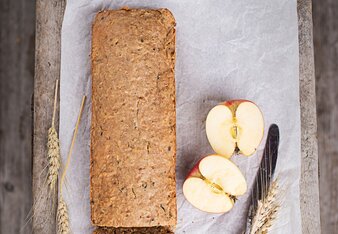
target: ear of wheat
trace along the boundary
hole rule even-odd
[[[86,97],[85,95],[82,99],[82,101],[80,109],[75,128],[71,144],[70,149],[67,156],[66,163],[63,169],[60,181],[59,188],[59,193],[60,193],[58,202],[57,217],[57,230],[58,234],[69,234],[70,232],[69,217],[67,205],[63,198],[62,193],[62,187],[64,183],[66,177],[66,173],[69,166],[72,153],[76,138],[83,110]]]
[[[55,192],[58,174],[60,166],[60,152],[58,135],[54,126],[52,126],[48,131],[48,144],[47,142],[48,150],[48,170],[47,181],[49,188],[50,192]]]
[[[57,226],[58,234],[69,234],[70,232],[69,220],[68,209],[66,204],[61,194],[59,197],[57,213],[57,222],[58,228]]]
[[[257,210],[252,222],[252,226],[251,229],[250,234],[259,234],[268,233],[269,230],[273,223],[276,218],[278,210],[279,210],[280,204],[277,197],[278,187],[277,181],[273,181],[271,185],[267,194],[263,199],[263,200],[258,202]]]
[[[22,231],[33,219],[38,213],[44,212],[48,212],[44,219],[39,219],[38,221],[43,231],[44,229],[51,221],[50,217],[54,216],[55,207],[57,204],[57,199],[56,195],[57,187],[58,174],[60,167],[60,153],[59,140],[57,132],[55,126],[55,119],[57,102],[58,90],[58,80],[56,80],[54,96],[54,100],[52,121],[51,126],[48,130],[47,145],[47,165],[43,170],[40,175],[44,175],[45,170],[47,170],[47,175],[43,179],[41,184],[39,184],[39,190],[37,194],[35,194],[33,203],[32,208],[27,216],[26,221],[21,230]]]
[[[48,167],[47,183],[49,187],[49,191],[54,194],[56,190],[56,186],[57,182],[58,174],[60,167],[60,153],[59,140],[57,132],[55,128],[55,121],[56,107],[58,91],[58,81],[57,79],[55,88],[54,105],[53,111],[52,124],[51,128],[49,128],[48,133],[47,151]]]

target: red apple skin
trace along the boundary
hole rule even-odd
[[[202,158],[201,158],[191,170],[188,174],[186,178],[185,179],[185,180],[191,177],[203,178],[202,177],[202,176],[199,170],[199,165],[202,160],[206,157],[208,157],[206,156]]]
[[[239,105],[244,102],[249,102],[255,105],[256,105],[255,103],[249,100],[243,99],[233,99],[235,100],[231,100],[225,101],[220,103],[219,105],[223,105],[228,107],[231,111],[233,114],[234,116],[235,114],[235,113]]]
[[[235,100],[230,100],[219,103],[227,106],[237,105],[243,102],[250,102],[254,104],[255,104],[255,103],[249,100],[243,99],[233,99]]]
[[[229,106],[238,105],[239,103],[247,101],[248,100],[242,99],[233,99],[235,100],[230,100],[219,103],[222,104],[226,106]]]

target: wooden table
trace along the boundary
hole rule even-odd
[[[337,106],[338,98],[338,81],[337,77],[338,73],[338,36],[337,32],[338,26],[338,1],[334,0],[313,0],[314,38],[315,68],[316,84],[317,104],[319,161],[320,181],[319,179],[320,189],[320,193],[321,225],[322,233],[338,233],[338,155],[338,121],[338,110]]]
[[[61,27],[65,6],[65,0],[37,0],[36,5],[36,58],[35,73],[34,96],[34,124],[33,147],[33,194],[35,201],[38,195],[44,194],[47,192],[42,190],[41,172],[46,166],[46,141],[47,131],[50,126],[52,114],[52,108],[55,80],[59,78],[60,74],[60,39]],[[316,132],[317,132],[314,66],[312,26],[312,11],[311,0],[298,0],[300,66],[299,64],[300,78],[301,127],[302,131],[301,144],[302,158],[301,181],[300,185],[301,209],[303,233],[310,234],[315,234],[320,233],[319,195],[318,182],[318,154]],[[47,212],[53,210],[49,201],[42,201],[46,204],[38,210],[33,218],[33,229],[34,233],[55,233],[55,222],[54,218],[55,212]],[[51,215],[48,222],[44,222],[47,218],[47,214]]]

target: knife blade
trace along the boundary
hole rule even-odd
[[[258,202],[264,198],[268,191],[273,177],[277,162],[279,141],[279,129],[276,124],[272,124],[269,128],[268,134],[260,165],[254,181],[253,186],[251,197],[251,203],[249,209],[248,219],[247,222],[246,233],[250,232],[251,227],[253,218],[257,209]]]

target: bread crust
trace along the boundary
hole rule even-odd
[[[170,227],[165,227],[161,226],[160,227],[156,227],[136,228],[101,228],[97,229],[92,233],[95,234],[172,234],[174,233]]]
[[[147,9],[122,9],[102,11],[97,14],[94,21],[92,31],[92,107],[90,173],[90,185],[91,217],[93,225],[104,227],[138,227],[175,226],[177,217],[176,204],[176,187],[175,176],[176,154],[175,80],[174,76],[175,62],[175,19],[168,9],[153,10]]]

